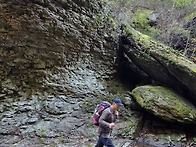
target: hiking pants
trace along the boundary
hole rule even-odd
[[[110,138],[104,138],[100,135],[97,143],[95,147],[103,147],[105,145],[107,147],[114,147],[114,146]]]

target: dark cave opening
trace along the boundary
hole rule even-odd
[[[117,52],[117,76],[120,81],[125,84],[134,88],[137,86],[142,85],[153,84],[154,80],[152,79],[145,73],[136,66],[128,56],[124,53],[124,49],[123,45],[130,44],[128,43],[126,37],[123,37],[123,36],[119,38],[119,44]]]

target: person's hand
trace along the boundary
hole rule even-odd
[[[109,128],[113,129],[115,125],[114,123],[110,123]]]

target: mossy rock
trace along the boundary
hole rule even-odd
[[[178,54],[174,53],[169,50],[168,51],[164,49],[158,49],[160,50],[155,50],[151,51],[151,55],[158,61],[167,68],[167,69],[170,73],[170,74],[174,76],[183,84],[193,93],[196,95],[196,64],[193,62],[188,60],[180,54]]]
[[[187,59],[179,52],[170,47],[152,39],[152,38],[137,31],[132,28],[128,28],[124,29],[122,37],[124,37],[126,41],[123,46],[124,46],[124,51],[127,55],[137,66],[151,77],[157,81],[158,81],[167,85],[170,85],[174,87],[180,84],[189,89],[192,94],[196,95],[196,64],[193,62]],[[162,75],[166,75],[166,76],[162,76]],[[193,99],[195,100],[194,96]],[[156,67],[158,68],[153,68]]]
[[[166,67],[161,64],[150,54],[150,50],[158,48],[164,45],[162,43],[161,46],[158,42],[154,41],[148,36],[141,33],[137,31],[132,28],[125,28],[122,37],[122,45],[120,46],[123,51],[132,61],[138,68],[154,79],[154,80],[170,86],[176,86],[176,84],[180,85],[177,80],[173,78],[173,77],[169,72]]]
[[[179,95],[168,89],[164,87],[160,86],[152,86],[146,85],[148,86],[142,86],[135,88],[132,92],[133,97],[134,97],[139,105],[148,111],[157,116],[165,120],[172,122],[178,122],[186,124],[195,123],[196,123],[196,108]]]

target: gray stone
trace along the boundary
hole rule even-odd
[[[136,139],[136,137],[138,137],[140,130],[141,132],[142,126],[142,121],[141,123],[142,117],[135,117],[132,115],[129,119],[125,120],[120,120],[120,121],[116,123],[116,126],[114,130],[113,131],[113,135],[115,136],[119,136],[117,137],[123,138]]]
[[[20,106],[18,109],[18,111],[22,112],[26,112],[34,109],[34,107],[32,106]]]
[[[72,112],[73,111],[73,107],[75,106],[68,104],[70,103],[67,103],[64,101],[58,99],[54,99],[51,101],[47,101],[45,102],[45,106],[46,112],[50,113],[51,114],[64,114],[68,113],[68,114]]]
[[[26,113],[17,113],[19,114],[15,114],[14,117],[15,122],[19,125],[18,126],[26,124],[29,118]]]
[[[40,119],[37,117],[33,117],[31,118],[26,122],[29,123],[34,123],[38,121]]]
[[[80,118],[80,119],[84,117],[83,112],[80,111],[82,110],[77,110],[79,111],[73,111],[71,114],[72,117]]]
[[[151,13],[153,14],[149,15],[149,19],[152,21],[155,21],[156,22],[158,17],[160,16],[160,13]]]
[[[20,136],[16,136],[8,135],[6,136],[0,135],[0,139],[1,137],[0,142],[0,146],[4,147],[8,147],[11,146],[16,143],[20,141],[21,141],[21,140]]]
[[[13,134],[14,134],[15,130],[16,132],[17,126],[15,120],[12,118],[3,118],[2,120],[1,118],[0,125],[0,134],[6,135]]]
[[[83,125],[77,129],[77,133],[87,138],[90,138],[97,137],[97,135],[96,137],[92,127],[91,128],[89,124],[85,124]]]
[[[84,125],[84,121],[83,121],[80,119],[79,119],[72,117],[68,117],[63,119],[58,123],[56,124],[55,129],[58,133],[59,132],[66,134],[70,134],[75,135],[77,134],[77,132],[76,128],[78,128]]]
[[[157,146],[162,147],[169,146],[173,146],[177,147],[186,146],[186,144],[184,144],[184,143],[181,139],[185,137],[184,135],[186,134],[179,134],[171,133],[169,134],[144,134],[144,136],[140,138],[139,139],[137,144],[135,145],[142,146],[140,145],[147,146],[155,146],[155,147]]]
[[[50,121],[40,121],[36,123],[33,128],[34,128],[35,132],[36,135],[40,137],[50,137],[48,138],[54,137],[58,137],[59,135],[60,134],[56,132],[54,126],[55,128],[55,123]]]
[[[7,95],[5,94],[0,94],[0,98],[2,98]]]
[[[22,125],[20,126],[20,130],[21,134],[25,136],[26,135],[30,134],[34,134],[36,130],[34,126],[32,125],[28,125],[30,124],[26,125]]]

